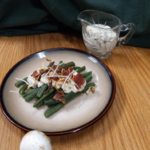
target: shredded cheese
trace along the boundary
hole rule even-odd
[[[10,92],[14,93],[18,93],[18,91],[16,91],[10,90]]]
[[[61,63],[59,64],[58,64],[53,74],[55,75],[55,74],[57,70],[60,65],[64,64],[65,63]]]
[[[69,78],[71,75],[72,73],[73,75],[73,70],[66,78],[62,86],[63,88],[66,82]]]
[[[53,69],[54,63],[52,67],[50,67],[49,71],[44,75],[47,76],[51,70],[54,71]]]
[[[28,82],[24,80],[19,78],[14,78],[17,80],[23,81],[24,82],[28,85],[30,84]]]
[[[46,77],[61,77],[59,78],[63,77],[67,77],[69,76],[57,75],[51,75]]]
[[[74,83],[78,88],[80,87],[72,80],[71,79],[70,77],[72,73],[73,75],[73,70],[67,77],[64,82],[62,86],[63,88],[67,80],[71,80],[73,82],[74,82]]]

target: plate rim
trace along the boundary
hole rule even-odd
[[[116,85],[114,77],[111,70],[109,68],[105,63],[100,60],[99,59],[99,58],[92,54],[90,54],[82,50],[77,49],[73,48],[57,47],[59,48],[54,48],[46,49],[33,53],[25,57],[20,60],[9,69],[5,75],[2,80],[2,82],[0,86],[0,107],[2,111],[2,112],[7,119],[14,125],[19,128],[27,132],[35,129],[33,129],[26,127],[22,124],[18,123],[7,111],[3,102],[3,98],[2,95],[4,86],[12,71],[24,61],[25,61],[36,54],[40,53],[44,51],[46,51],[45,52],[49,50],[49,51],[64,50],[73,51],[85,54],[89,56],[91,56],[97,59],[98,61],[106,71],[111,81],[112,90],[111,93],[109,100],[103,110],[96,116],[90,121],[78,127],[72,129],[61,131],[52,132],[42,131],[43,132],[47,135],[55,136],[56,135],[64,135],[74,133],[82,130],[92,125],[102,118],[104,116],[111,106],[114,100],[116,91]]]

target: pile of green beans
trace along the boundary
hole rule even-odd
[[[55,101],[52,99],[53,97],[57,92],[55,88],[51,88],[51,90],[47,93],[45,95],[45,91],[48,89],[48,85],[44,84],[41,87],[33,88],[29,90],[27,90],[28,86],[26,83],[21,80],[16,82],[15,85],[17,88],[21,87],[19,91],[19,93],[25,100],[27,102],[31,101],[34,97],[35,98],[37,99],[33,106],[33,107],[37,108],[42,106],[44,105],[48,107],[48,109],[44,114],[46,118],[50,117],[52,115],[62,108],[62,107],[68,103],[76,97],[83,93],[84,93],[88,90],[90,86],[95,86],[95,83],[88,83],[92,78],[92,71],[87,72],[81,74],[85,79],[87,84],[83,90],[79,92],[76,93],[72,92],[68,93],[64,93],[65,104],[64,104],[60,101]],[[66,63],[66,64],[61,61],[58,63],[61,64],[60,67],[64,67],[68,66],[73,67],[73,69],[77,71],[77,73],[81,73],[81,72],[86,70],[86,68],[85,66],[81,67],[75,66],[75,63],[73,62]],[[27,81],[27,77],[23,79],[23,80]],[[49,66],[52,64],[50,63],[48,66]]]

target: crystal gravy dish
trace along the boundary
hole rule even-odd
[[[108,58],[111,54],[111,51],[117,46],[119,46],[127,43],[134,33],[135,31],[135,25],[131,23],[126,24],[126,25],[121,23],[120,19],[110,14],[99,11],[93,10],[85,10],[79,14],[77,19],[81,22],[82,28],[82,33],[84,42],[89,51],[89,53],[91,53],[100,58],[100,59],[104,59]],[[129,32],[124,36],[120,38],[120,32],[124,32],[127,31]]]

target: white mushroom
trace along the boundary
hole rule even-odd
[[[50,143],[50,138],[43,133],[43,132],[35,130],[34,130],[32,131],[31,131],[26,134],[25,135],[22,139],[21,143],[20,144],[20,150],[52,150],[51,141]]]

